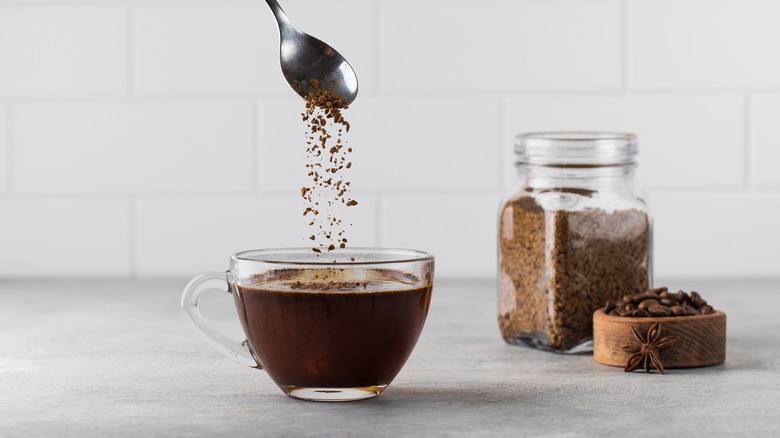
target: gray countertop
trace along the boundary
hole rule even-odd
[[[0,280],[0,436],[380,436],[661,436],[780,435],[780,281],[677,281],[665,283],[674,288],[695,289],[728,316],[727,363],[716,367],[668,371],[667,375],[632,373],[596,364],[591,355],[564,356],[504,344],[497,330],[494,284],[488,281],[441,281],[436,284],[429,320],[412,357],[390,387],[377,398],[358,402],[330,404],[299,401],[285,396],[263,372],[230,362],[193,335],[179,319],[178,302],[185,280]],[[212,294],[204,298],[205,316],[226,332],[238,338],[240,329],[229,297]]]

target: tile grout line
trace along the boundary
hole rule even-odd
[[[127,76],[126,81],[126,91],[128,96],[132,96],[134,93],[133,81],[134,83],[134,62],[135,62],[133,50],[134,50],[133,40],[134,30],[133,31],[134,21],[133,19],[134,9],[132,1],[128,1],[126,5],[126,27],[127,25],[126,34],[127,41],[126,42],[126,59],[127,63],[126,72]]]
[[[753,159],[752,147],[753,136],[752,103],[751,94],[745,94],[743,101],[743,115],[744,131],[743,170],[744,174],[743,179],[743,184],[746,189],[750,189],[754,187],[754,179],[752,173],[752,157]]]
[[[375,246],[380,247],[384,244],[382,237],[382,232],[381,228],[382,222],[381,216],[382,212],[382,206],[383,196],[377,193],[375,199],[375,215],[374,225],[375,229],[374,236],[375,240],[374,242]]]
[[[455,99],[462,98],[493,99],[505,97],[510,98],[595,97],[608,97],[624,95],[623,91],[571,89],[542,89],[538,90],[496,90],[463,92],[456,90],[429,92],[398,92],[368,95],[372,99],[398,98],[403,99]],[[188,102],[193,101],[205,103],[210,102],[265,99],[285,101],[290,101],[294,98],[276,93],[236,92],[238,93],[152,93],[134,94],[132,99],[142,102]],[[780,93],[780,87],[706,87],[704,88],[645,88],[631,91],[631,95],[642,96],[672,97],[701,96],[723,96],[750,93]],[[89,103],[122,102],[128,99],[127,95],[87,94],[76,95],[59,95],[55,94],[38,96],[28,95],[0,96],[0,104],[27,103]]]
[[[621,54],[621,90],[623,94],[629,93],[631,87],[630,80],[630,67],[631,55],[629,47],[630,23],[630,11],[629,0],[623,0],[621,3]]]
[[[505,96],[498,100],[498,114],[497,127],[498,131],[497,142],[497,172],[498,188],[500,193],[504,193],[505,179],[509,176],[504,174],[506,165],[504,157],[505,156],[505,152],[504,148],[508,146],[506,143],[510,135],[508,131],[510,126],[509,119],[508,100]]]
[[[137,266],[137,232],[136,227],[137,223],[136,216],[137,208],[136,201],[132,198],[127,198],[128,206],[128,235],[129,263],[129,276],[134,279],[138,277]]]
[[[13,104],[9,104],[6,108],[5,120],[6,128],[5,138],[6,142],[6,189],[9,196],[13,195],[14,189],[14,164],[15,159],[14,152],[14,137],[13,132],[14,112],[14,108]]]
[[[251,118],[251,147],[250,151],[251,169],[251,193],[256,194],[260,193],[259,180],[260,182],[259,172],[263,157],[259,142],[260,136],[259,107],[259,102],[254,99],[251,102],[250,116]]]
[[[159,192],[155,193],[135,191],[129,192],[103,192],[99,193],[77,192],[54,192],[50,191],[42,192],[19,193],[15,195],[15,199],[26,200],[96,201],[129,200],[139,201],[160,200],[185,200],[189,201],[222,199],[249,200],[260,198],[269,198],[286,200],[301,199],[297,196],[290,195],[288,191],[275,189],[259,194],[248,192],[238,192],[234,190],[229,190],[214,192]],[[404,189],[398,190],[374,189],[359,191],[358,195],[369,196],[381,196],[379,192],[392,196],[400,196],[420,194],[435,196],[474,196],[487,195],[495,192],[494,188],[482,189],[437,189]]]
[[[117,5],[126,4],[127,0],[68,0],[66,3],[59,0],[5,0],[0,2],[0,8],[28,7],[33,6],[64,6],[68,7],[73,6],[80,7],[84,6],[105,5]],[[177,5],[192,3],[199,4],[207,4],[218,5],[224,3],[244,3],[246,0],[166,0],[166,3]],[[159,0],[128,0],[134,3],[154,4],[159,2]]]
[[[375,51],[376,55],[375,64],[376,71],[375,78],[377,82],[376,91],[378,97],[386,97],[386,80],[385,71],[386,43],[385,39],[386,35],[386,6],[382,0],[376,0],[374,5],[375,35]]]

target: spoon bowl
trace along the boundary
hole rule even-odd
[[[330,92],[341,98],[346,106],[355,100],[358,92],[358,84],[357,77],[353,69],[343,56],[330,46],[322,41],[299,30],[288,18],[276,0],[266,0],[276,19],[280,34],[280,60],[282,72],[286,80],[296,93],[304,98],[322,92]]]

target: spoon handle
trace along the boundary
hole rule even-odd
[[[297,29],[290,20],[285,13],[279,4],[276,0],[266,0],[267,4],[275,16],[280,33],[290,33]]]

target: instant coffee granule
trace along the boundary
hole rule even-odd
[[[338,206],[351,207],[357,205],[357,201],[349,197],[351,183],[346,177],[346,173],[352,166],[349,156],[353,149],[347,145],[344,135],[350,128],[350,124],[344,118],[342,111],[349,107],[342,98],[329,91],[320,90],[318,81],[312,80],[309,85],[305,110],[302,114],[302,120],[307,123],[306,143],[307,147],[306,163],[307,175],[310,179],[310,184],[301,188],[301,195],[304,201],[303,216],[307,218],[309,226],[312,230],[309,240],[313,241],[312,251],[319,253],[345,247],[347,243],[346,230],[349,225],[339,218],[337,210]]]
[[[499,326],[505,340],[510,343],[525,343],[558,351],[568,351],[592,338],[592,313],[606,302],[619,299],[624,295],[645,291],[649,287],[650,231],[649,218],[645,212],[633,209],[608,212],[600,209],[576,211],[545,211],[532,197],[525,196],[509,200],[502,208],[499,230],[499,263],[500,267],[499,302]]]

